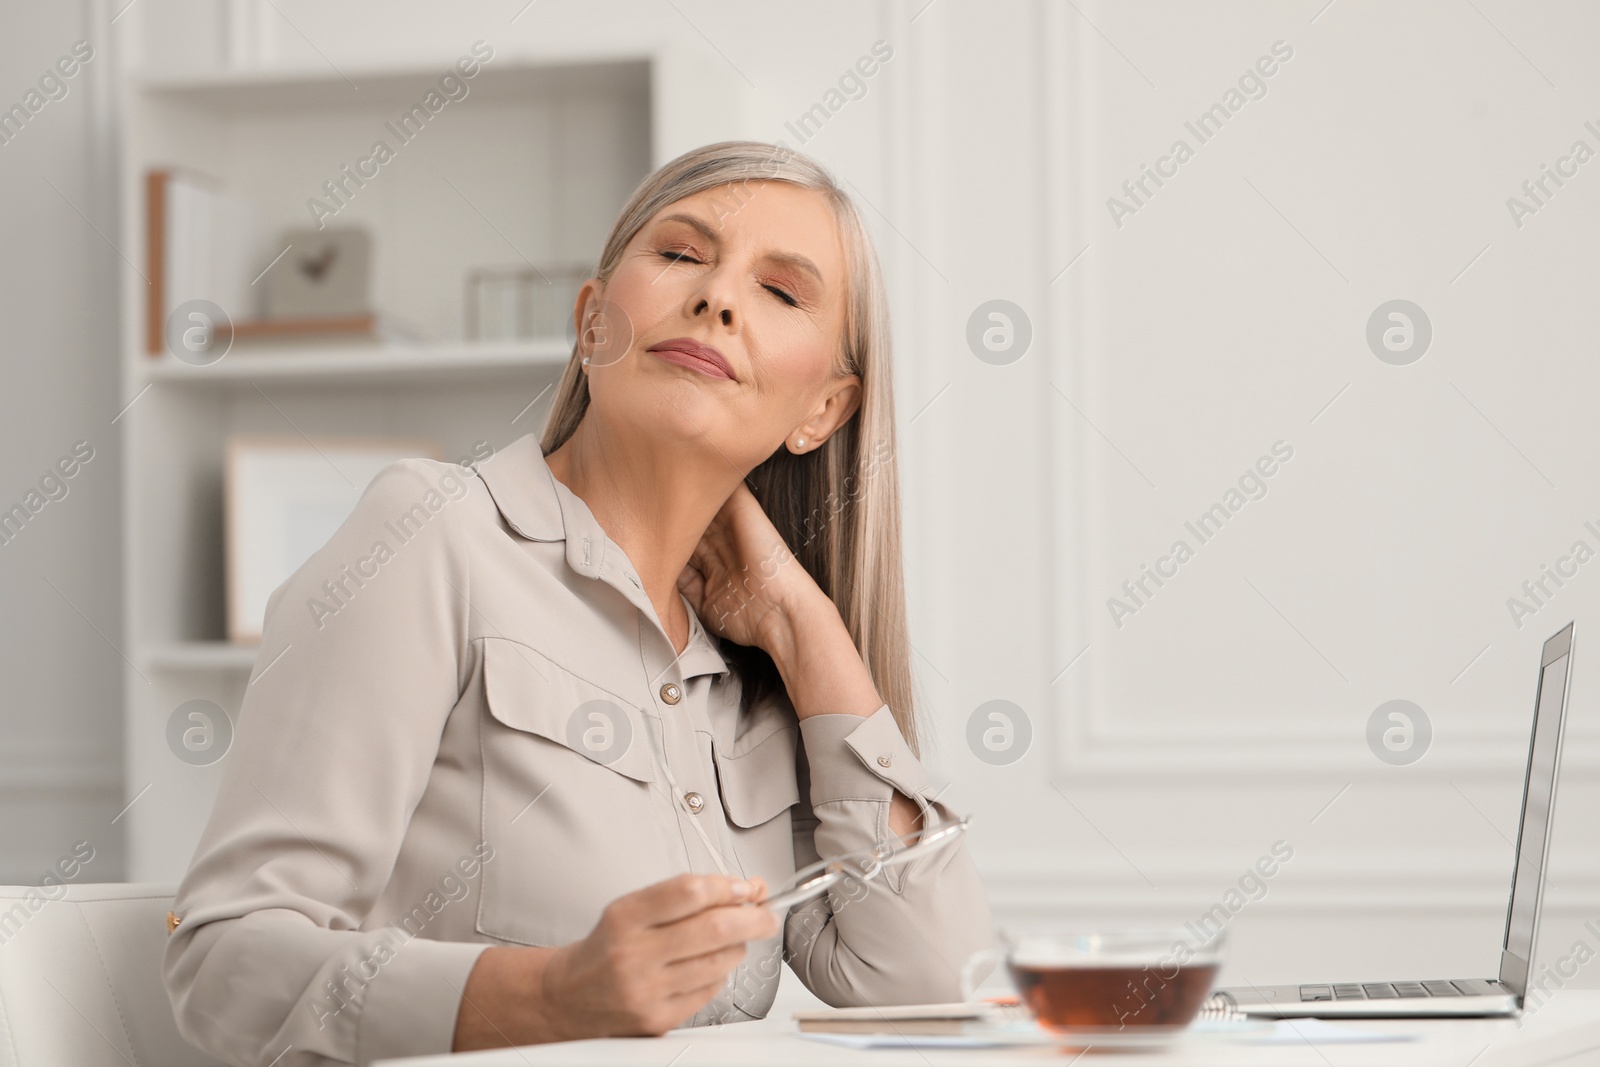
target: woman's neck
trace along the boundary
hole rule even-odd
[[[714,456],[711,462],[682,446],[665,446],[659,440],[615,434],[595,428],[594,410],[588,412],[568,440],[545,457],[552,474],[587,505],[606,534],[628,557],[676,653],[683,651],[689,636],[688,616],[676,583],[705,530],[743,475],[726,459]]]

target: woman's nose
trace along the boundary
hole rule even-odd
[[[714,271],[705,280],[694,308],[694,316],[698,317],[709,312],[717,317],[724,326],[732,325],[735,320],[735,301],[731,292],[727,288],[730,283],[718,276],[718,272]]]

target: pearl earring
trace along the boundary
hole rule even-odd
[[[585,356],[582,360],[582,364],[586,366],[590,364],[590,357]]]
[[[797,438],[796,443],[796,448],[802,451],[805,447],[806,442],[804,438]]]

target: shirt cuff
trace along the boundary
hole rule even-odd
[[[394,951],[368,986],[357,1034],[357,1063],[366,1064],[380,1059],[451,1053],[465,983],[480,954],[492,945],[484,942],[452,942],[414,936]]]
[[[799,725],[809,768],[812,806],[844,800],[890,801],[894,789],[904,793],[926,809],[920,798],[930,784],[926,770],[909,748],[886,702],[868,717],[849,714],[820,714],[801,719]]]

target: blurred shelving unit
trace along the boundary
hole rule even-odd
[[[200,367],[169,356],[145,361],[136,374],[141,383],[180,384],[201,387],[235,387],[255,381],[289,385],[312,385],[321,383],[408,384],[435,383],[465,374],[488,376],[499,375],[522,378],[530,373],[561,367],[571,349],[564,337],[520,342],[459,342],[423,345],[341,345],[324,348],[304,346],[241,354],[231,354],[214,364]]]
[[[200,367],[146,348],[148,283],[138,271],[124,272],[121,354],[126,632],[132,645],[125,675],[125,814],[129,881],[176,881],[186,869],[210,811],[225,756],[206,767],[180,761],[167,744],[168,721],[180,704],[210,699],[236,720],[258,649],[225,640],[222,477],[226,440],[236,434],[423,436],[439,439],[448,458],[468,456],[480,440],[497,449],[540,427],[571,346],[565,337],[499,342],[463,341],[464,277],[474,267],[563,261],[593,264],[614,216],[636,184],[655,167],[695,145],[742,135],[745,85],[728,66],[674,44],[648,50],[584,55],[496,53],[453,99],[343,204],[330,225],[360,223],[374,236],[373,295],[377,311],[400,311],[434,341],[239,343],[217,362]],[[307,201],[386,135],[385,126],[440,83],[459,56],[443,50],[435,61],[401,69],[215,72],[186,76],[129,74],[122,96],[121,246],[144,265],[146,171],[173,166],[204,172],[256,201],[262,209],[262,266],[278,253],[276,233],[313,224]]]

